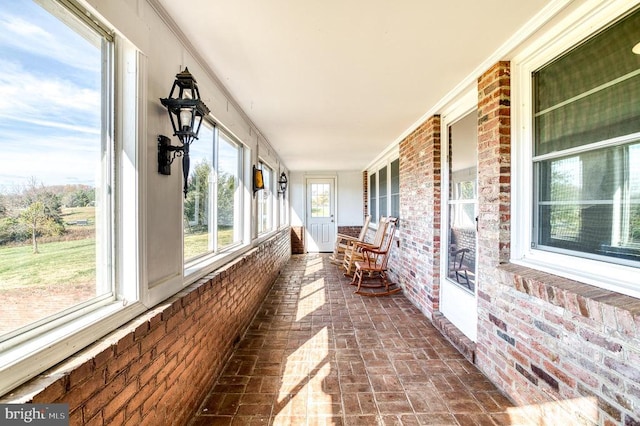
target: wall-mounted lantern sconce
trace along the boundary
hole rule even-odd
[[[257,191],[265,189],[264,188],[264,182],[262,170],[262,169],[257,168],[254,164],[253,169],[253,189],[254,195]]]
[[[288,180],[286,174],[282,172],[278,181],[279,187],[279,194],[285,194],[288,184]]]
[[[175,136],[179,138],[183,146],[172,146],[169,138],[163,135],[158,136],[158,173],[165,175],[171,175],[171,165],[176,156],[182,157],[182,162],[184,185],[183,191],[185,198],[188,190],[187,184],[190,163],[189,156],[189,146],[198,136],[203,117],[209,114],[210,110],[201,100],[196,81],[186,67],[183,71],[177,74],[168,98],[160,98],[161,102],[168,110]]]

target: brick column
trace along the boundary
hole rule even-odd
[[[476,363],[483,372],[506,391],[504,384],[509,380],[502,380],[506,375],[503,359],[494,352],[495,348],[514,343],[514,338],[505,322],[501,308],[510,309],[508,305],[514,300],[504,301],[497,266],[509,261],[510,233],[510,62],[498,62],[478,79],[478,204],[479,210],[478,225],[477,288],[478,300],[478,332],[476,348]]]
[[[496,266],[509,261],[510,239],[510,76],[510,62],[499,62],[478,79],[478,204],[479,208],[478,227],[478,282],[490,280]],[[480,298],[484,297],[479,293]]]
[[[425,315],[431,319],[435,311],[439,310],[440,256],[441,159],[441,118],[437,115],[430,118],[400,143],[400,245],[397,258],[392,258],[390,264],[392,271],[397,271],[397,279],[404,289],[405,294]]]

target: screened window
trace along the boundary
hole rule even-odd
[[[379,217],[388,216],[399,218],[400,211],[400,185],[399,158],[394,160],[386,162],[369,173],[369,213],[371,216],[371,223],[377,223]]]
[[[639,42],[640,10],[635,12],[533,73],[534,113],[534,177],[535,181],[533,247],[544,250],[564,252],[578,256],[634,265],[640,265],[640,56],[631,50]]]
[[[379,209],[378,213],[379,217],[388,217],[388,207],[389,194],[387,166],[386,166],[382,168],[378,171],[379,180],[378,184],[379,192],[378,203]]]
[[[390,180],[391,178],[390,197],[391,204],[390,216],[394,217],[399,218],[400,210],[400,182],[399,163],[399,159],[395,159],[397,160],[392,161],[390,167]]]
[[[4,307],[0,325],[0,343],[38,327],[44,330],[55,321],[63,321],[80,311],[114,299],[113,242],[112,194],[114,162],[114,149],[112,145],[110,105],[112,99],[111,74],[113,42],[109,36],[87,25],[65,9],[45,1],[41,5],[28,1],[0,1],[0,47],[4,68],[0,76],[0,130],[7,142],[3,144],[4,160],[0,172],[0,304]]]
[[[369,212],[371,216],[371,223],[378,223],[378,201],[377,178],[377,173],[371,173],[369,176],[369,189],[368,187],[369,195]]]

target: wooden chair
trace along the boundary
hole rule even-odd
[[[366,215],[365,218],[364,224],[358,237],[338,233],[335,244],[333,253],[330,257],[331,261],[337,264],[342,264],[344,259],[344,255],[346,251],[353,243],[358,242],[364,242],[370,221],[370,215]]]
[[[466,253],[470,251],[468,248],[463,248],[459,249],[454,249],[450,251],[450,256],[451,262],[449,274],[451,278],[455,278],[457,282],[471,288],[470,283],[469,276],[469,272],[464,262],[464,258]]]
[[[379,248],[365,247],[362,250],[363,259],[355,262],[355,272],[352,280],[351,285],[357,285],[356,294],[367,296],[380,296],[389,295],[401,291],[401,288],[389,282],[387,275],[387,265],[393,242],[397,219],[395,218],[390,218],[384,238],[383,243]],[[365,282],[370,280],[376,280],[377,283]],[[382,291],[374,290],[372,289],[382,289]],[[364,290],[365,288],[373,290]]]
[[[344,276],[352,276],[355,266],[355,262],[359,260],[363,260],[362,253],[363,247],[378,248],[382,245],[387,227],[389,222],[389,218],[381,217],[373,241],[369,242],[355,242],[345,251],[342,265],[345,270]]]

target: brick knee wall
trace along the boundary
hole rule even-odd
[[[476,364],[487,376],[520,407],[512,413],[536,424],[640,425],[640,300],[528,268],[509,264],[510,240],[511,167],[510,154],[510,63],[500,61],[479,78],[478,177],[478,291],[478,331],[476,349]]]
[[[69,403],[71,425],[104,425],[119,424],[146,425],[185,424],[202,401],[210,387],[221,371],[233,348],[245,331],[282,267],[290,257],[290,233],[287,229],[239,258],[184,289],[179,293],[72,357],[20,387],[4,398],[2,402]]]
[[[479,302],[477,366],[518,405],[520,414],[539,424],[621,425],[630,426],[640,425],[640,300],[524,267],[510,264],[498,267],[496,282],[485,283],[483,297]]]
[[[291,228],[291,250],[292,254],[305,254],[304,235],[304,227],[300,226],[294,227],[293,225]]]

